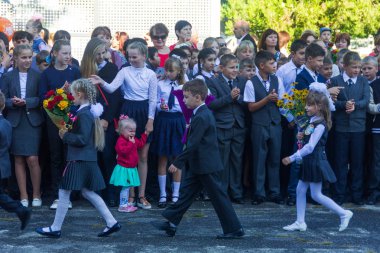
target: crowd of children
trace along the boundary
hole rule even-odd
[[[148,31],[154,47],[149,47],[143,38],[127,39],[118,51],[111,48],[111,30],[104,26],[94,28],[80,63],[71,56],[70,34],[62,29],[54,34],[54,43],[50,49],[40,35],[42,25],[40,20],[29,20],[24,31],[16,31],[13,37],[13,59],[10,55],[9,42],[0,32],[0,88],[5,100],[0,95],[0,110],[4,109],[4,117],[0,115],[1,122],[8,120],[12,127],[9,152],[14,158],[14,177],[0,187],[19,194],[20,204],[8,209],[16,212],[24,223],[30,218],[24,206],[41,207],[43,198],[54,197],[50,209],[57,209],[54,223],[49,227],[36,229],[39,234],[59,238],[62,224],[68,208],[72,208],[70,196],[72,190],[81,190],[83,196],[91,202],[106,220],[107,226],[98,236],[105,236],[119,230],[121,226],[113,217],[102,199],[94,191],[104,190],[102,196],[110,207],[119,205],[118,212],[135,212],[137,208],[150,209],[152,200],[158,202],[158,207],[164,208],[181,200],[181,186],[181,169],[168,174],[168,165],[175,160],[189,144],[186,139],[193,116],[192,110],[184,106],[182,86],[191,79],[203,80],[208,89],[208,95],[203,99],[212,112],[215,122],[218,149],[222,162],[222,168],[218,173],[224,190],[233,203],[244,204],[248,197],[254,206],[269,200],[278,204],[297,205],[297,221],[284,230],[306,230],[305,215],[306,191],[310,185],[312,198],[337,213],[341,219],[340,231],[346,228],[353,213],[338,207],[349,200],[357,205],[376,204],[380,197],[380,121],[377,116],[380,112],[379,48],[380,35],[375,36],[375,51],[362,60],[356,52],[349,51],[350,37],[347,33],[336,34],[334,47],[332,29],[321,27],[319,39],[313,31],[306,30],[300,38],[292,40],[288,58],[280,51],[280,35],[271,28],[264,31],[258,44],[250,37],[244,21],[237,22],[235,29],[237,41],[236,50],[229,49],[223,37],[206,38],[201,49],[191,39],[191,24],[184,20],[178,21],[174,29],[179,42],[169,47],[165,45],[170,30],[163,24],[158,22]],[[69,132],[59,130],[41,107],[47,91],[59,88],[72,92],[75,104],[71,110],[78,118]],[[277,106],[277,101],[286,93],[291,94],[296,89],[310,89],[306,109],[313,129],[312,133],[298,133],[295,117]],[[336,203],[321,193],[324,180],[331,184],[327,190]],[[153,200],[146,195],[156,184],[159,190]],[[307,144],[301,149],[296,145],[297,139],[305,137]],[[326,92],[311,89],[315,83],[322,83]],[[27,167],[29,170],[33,190],[28,189]],[[335,109],[331,114],[328,103],[333,101]],[[96,108],[97,101],[103,109],[102,114]],[[1,154],[0,164],[9,158]],[[10,176],[2,170],[0,176]],[[18,190],[13,186],[16,178]]]

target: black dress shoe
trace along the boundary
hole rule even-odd
[[[167,206],[167,201],[162,201],[164,202],[159,202],[158,204],[158,208],[166,208]]]
[[[258,205],[264,202],[266,200],[262,197],[254,197],[251,202],[252,205]]]
[[[169,222],[170,221],[165,221],[167,222],[152,222],[151,224],[159,230],[161,231],[165,231],[168,236],[171,237],[175,236],[176,230],[176,226],[171,226]]]
[[[288,206],[294,206],[296,203],[296,199],[293,197],[289,197],[286,203]]]
[[[17,215],[21,222],[21,226],[20,229],[23,230],[25,229],[28,224],[30,220],[31,215],[31,211],[27,208],[25,207],[21,207],[17,210],[19,211],[16,211]]]
[[[47,232],[43,231],[43,228],[36,228],[35,232],[36,232],[41,235],[52,238],[59,238],[61,235],[61,231],[52,231],[51,227],[49,227],[49,231]]]
[[[360,206],[364,205],[364,201],[361,199],[356,199],[351,202],[354,203],[356,205]]]
[[[281,204],[281,205],[285,203],[282,197],[280,196],[274,196],[269,199],[270,201],[275,203],[277,204]]]
[[[112,227],[108,227],[107,225],[108,230],[106,231],[104,231],[98,234],[98,237],[105,237],[111,235],[113,233],[118,232],[121,228],[121,226],[117,221]]]
[[[245,234],[244,230],[242,229],[244,228],[240,228],[239,230],[229,233],[221,234],[217,236],[217,239],[241,239]]]
[[[232,198],[231,201],[236,204],[244,204],[245,203],[243,198]]]

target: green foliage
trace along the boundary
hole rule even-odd
[[[233,34],[233,25],[236,20],[247,20],[250,24],[251,32],[260,36],[265,29],[270,28],[280,31],[286,31],[290,34],[292,38],[300,36],[304,30],[309,29],[319,32],[319,28],[326,26],[332,28],[334,32],[347,32],[353,37],[357,37],[362,38],[375,33],[380,27],[380,0],[263,0],[225,0],[222,5],[222,20],[225,26],[225,32],[228,36]]]

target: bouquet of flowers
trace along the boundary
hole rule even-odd
[[[64,89],[57,89],[55,90],[51,90],[46,93],[45,98],[43,102],[43,107],[51,120],[59,129],[70,129],[72,125],[73,121],[73,116],[69,112],[71,104],[72,105],[74,98],[70,93],[66,93]]]
[[[306,103],[306,98],[308,94],[308,89],[298,90],[294,88],[296,83],[292,83],[292,90],[291,88],[292,94],[285,93],[281,99],[278,99],[277,104],[278,107],[283,109],[292,115],[297,126],[299,132],[302,132],[308,124],[309,120],[308,115],[307,117],[305,109]],[[300,139],[297,143],[299,149],[302,149],[303,143]]]

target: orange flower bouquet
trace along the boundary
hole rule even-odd
[[[43,107],[51,120],[59,129],[70,129],[72,125],[72,119],[69,112],[70,110],[70,106],[72,105],[74,98],[70,93],[66,93],[64,89],[57,89],[55,90],[51,90],[46,93],[45,98],[43,102]]]

